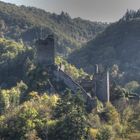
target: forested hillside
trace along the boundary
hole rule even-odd
[[[71,140],[106,140],[122,140],[120,139],[127,140],[139,140],[140,123],[139,119],[140,115],[139,111],[140,107],[139,102],[139,95],[134,93],[139,90],[140,86],[137,82],[133,82],[126,84],[124,88],[117,86],[111,88],[111,102],[104,105],[95,97],[94,100],[94,105],[93,109],[89,113],[86,109],[84,99],[79,91],[74,97],[70,90],[66,89],[64,93],[60,89],[54,92],[50,91],[50,80],[52,83],[52,80],[46,71],[47,69],[44,70],[41,66],[37,66],[35,62],[34,55],[34,49],[27,47],[21,43],[17,43],[13,41],[2,38],[0,38],[0,74],[1,72],[0,81],[0,139],[9,140],[47,140],[45,139],[54,140],[67,140],[68,137]],[[73,77],[73,79],[83,78],[88,75],[81,69],[81,70],[76,69],[73,65],[68,64],[66,61],[59,57],[56,58],[56,63],[65,65],[66,73]],[[56,82],[54,85],[56,90],[59,87],[66,88],[64,84]]]
[[[56,44],[57,52],[61,54],[66,55],[72,51],[78,48],[84,43],[94,38],[98,33],[102,31],[107,27],[107,23],[95,22],[87,21],[80,18],[78,18],[72,19],[67,13],[63,12],[59,15],[53,13],[53,14],[50,13],[43,10],[32,7],[18,6],[11,4],[0,2],[0,26],[1,36],[3,36],[14,39],[18,40],[21,39],[25,42],[27,43],[31,43],[36,39],[41,37],[45,37],[49,34],[54,34],[56,39]]]
[[[0,2],[0,140],[140,140],[140,71],[140,11],[128,11],[119,21],[109,25],[103,23],[87,21],[80,18],[72,19],[68,14],[63,12],[59,15],[50,13],[43,10],[32,7],[18,6],[11,4]],[[50,56],[53,46],[53,36],[48,36],[47,40],[40,40],[39,46],[33,46],[35,39],[47,37],[48,34],[54,34],[57,52],[63,56],[56,56],[54,61],[48,64],[45,58],[54,60],[54,56]],[[96,94],[98,90],[106,94],[106,85],[108,85],[107,89],[109,100],[102,101]],[[99,64],[98,71],[94,76],[95,64]],[[106,79],[106,68],[109,68],[109,74]],[[63,57],[69,55],[69,63]],[[46,49],[49,52],[44,53]]]
[[[126,80],[127,82],[133,80],[140,81],[139,75],[140,65],[140,14],[140,10],[136,11],[137,12],[130,10],[125,14],[123,18],[107,27],[105,31],[99,35],[94,39],[93,40],[88,42],[84,47],[76,51],[72,54],[71,54],[69,58],[70,62],[74,64],[80,68],[84,68],[87,72],[93,73],[95,64],[101,64],[107,67],[111,68],[114,64],[117,65],[117,69],[116,69],[119,73],[119,71],[124,72],[120,74],[125,77],[124,81]]]
[[[4,38],[0,38],[0,74],[1,72],[0,81],[0,87],[3,88],[7,88],[16,85],[16,83],[21,81],[22,80],[27,82],[32,85],[34,85],[33,83],[34,81],[38,83],[38,85],[40,81],[40,84],[43,83],[43,79],[41,79],[41,76],[39,72],[40,72],[41,68],[36,66],[35,57],[34,59],[35,51],[35,47],[34,49],[21,43],[18,43],[14,41],[5,39]],[[82,69],[78,69],[72,65],[62,58],[58,56],[57,58],[56,56],[56,64],[63,64],[65,67],[65,72],[74,78],[75,80],[79,78],[79,77],[83,77],[87,75]],[[32,80],[32,84],[30,83]],[[37,78],[39,79],[34,79]]]

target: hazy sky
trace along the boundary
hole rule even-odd
[[[20,5],[28,5],[33,6],[44,9],[47,11],[51,12],[60,13],[62,10],[69,13],[72,17],[80,17],[94,21],[104,21],[110,22],[118,20],[119,18],[123,16],[127,9],[134,9],[136,10],[140,8],[140,0],[4,0],[2,1],[13,3]]]

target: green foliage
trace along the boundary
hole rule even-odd
[[[45,70],[40,66],[35,66],[34,64],[34,67],[32,63],[31,65],[32,65],[30,69],[27,70],[26,75],[26,79],[28,80],[26,80],[31,91],[32,90],[37,91],[42,91],[40,90],[44,91],[48,89],[45,88],[48,86],[49,77],[48,76],[47,70]]]
[[[107,25],[106,24],[86,21],[79,18],[73,19],[66,13],[63,12],[59,15],[51,14],[39,9],[24,6],[18,7],[16,5],[6,4],[0,1],[0,35],[21,41],[17,43],[11,40],[0,38],[0,88],[0,139],[7,140],[47,140],[84,140],[95,139],[99,140],[124,139],[139,139],[140,123],[140,106],[137,101],[138,97],[140,97],[133,93],[139,93],[139,76],[137,76],[139,63],[139,55],[138,51],[139,43],[139,12],[128,11],[123,19],[111,25],[103,32],[95,38],[94,37],[100,32],[104,30]],[[45,36],[53,33],[56,39],[57,53],[66,55],[77,49],[90,40],[85,47],[74,52],[71,56],[71,62],[81,68],[93,74],[94,64],[100,63],[112,67],[112,75],[115,80],[125,86],[123,88],[120,86],[116,86],[111,92],[111,99],[112,103],[103,104],[95,100],[96,108],[93,108],[93,112],[89,114],[86,112],[82,97],[77,92],[77,95],[65,94],[60,97],[56,95],[50,95],[49,80],[56,81],[50,78],[46,70],[39,66],[36,66],[33,60],[33,49],[24,46],[22,40],[27,43],[32,42],[37,38],[41,36]],[[73,79],[78,80],[87,76],[87,74],[81,69],[77,69],[75,66],[68,63],[60,57],[56,57],[56,64],[61,64],[65,66],[65,72],[70,75]],[[120,69],[125,72],[120,72]],[[21,80],[25,81],[19,83]]]
[[[99,140],[111,140],[113,138],[114,134],[113,130],[112,130],[111,126],[103,126],[99,131],[97,134],[97,135],[96,139]]]
[[[78,69],[73,65],[69,64],[67,61],[62,58],[58,56],[57,58],[56,56],[56,64],[58,65],[62,64],[60,65],[64,66],[64,71],[74,79],[76,80],[82,78],[86,77],[88,74],[83,71],[83,69]]]
[[[53,14],[37,8],[31,7],[20,6],[19,8],[18,6],[11,4],[7,4],[3,2],[0,2],[0,17],[1,21],[2,33],[5,37],[8,37],[14,39],[18,39],[22,38],[23,41],[30,43],[34,41],[36,39],[43,36],[44,37],[49,34],[55,34],[58,43],[56,44],[57,46],[57,52],[61,53],[66,55],[77,48],[79,48],[82,44],[91,39],[95,36],[100,32],[104,30],[107,25],[106,23],[96,22],[92,22],[80,19],[81,18],[72,19],[68,14],[63,12],[59,15],[53,13]]]
[[[46,139],[47,137],[47,126],[52,113],[52,108],[55,106],[58,99],[58,95],[48,96],[45,94],[42,96],[33,96],[33,92],[30,94],[33,98],[29,101],[28,101],[14,109],[13,110],[12,112],[5,114],[0,118],[0,138],[9,139],[9,140],[16,139],[16,140],[23,139],[28,139],[32,137],[34,137],[38,139]]]
[[[6,112],[6,111],[10,111],[11,110],[15,107],[18,106],[21,100],[22,94],[24,94],[27,89],[27,86],[22,82],[20,83],[18,83],[17,86],[10,89],[4,89],[0,90],[0,114],[2,114]]]
[[[131,106],[129,106],[125,108],[121,113],[122,113],[121,116],[121,121],[124,126],[129,127],[129,123],[128,122],[132,119],[134,111],[133,111]]]
[[[13,60],[21,53],[25,51],[25,46],[24,48],[23,44],[20,44],[13,41],[7,40],[3,38],[0,38],[0,65],[7,63],[11,60]]]
[[[136,81],[132,81],[128,83],[125,85],[125,88],[129,90],[130,92],[134,92],[135,93],[136,91],[137,93],[140,87],[139,83]]]
[[[103,112],[101,114],[105,121],[110,124],[119,123],[120,120],[119,115],[119,114],[116,109],[111,103],[107,103],[105,107]]]
[[[21,104],[19,104],[20,100],[19,95],[24,94],[24,92],[27,87],[22,82],[13,88],[8,90],[2,90],[1,94],[4,96],[0,98],[1,107],[3,107],[3,113],[0,117],[0,139],[7,139],[11,140],[13,139],[17,140],[21,139],[30,140],[34,139],[43,140],[47,138],[51,140],[68,140],[66,139],[73,140],[93,139],[102,140],[110,140],[116,138],[120,138],[125,139],[128,137],[132,139],[132,136],[138,137],[137,133],[139,132],[140,128],[140,121],[139,104],[134,105],[130,105],[126,108],[117,112],[116,108],[112,105],[108,103],[99,111],[95,109],[92,113],[88,114],[85,112],[85,108],[82,97],[78,94],[74,96],[70,92],[64,94],[61,99],[56,95],[48,96],[46,92],[41,96],[36,92],[33,91],[28,94],[28,101]]]
[[[17,62],[21,54],[25,52],[26,50],[25,46],[23,44],[17,43],[13,41],[4,39],[5,38],[0,38],[0,66],[2,67],[6,65],[10,65],[15,62]]]
[[[139,101],[139,95],[136,93],[133,92],[136,91],[134,92],[138,91],[139,88],[137,84],[135,86],[135,81],[133,84],[133,81],[131,82],[127,84],[126,84],[125,88],[120,87],[122,86],[116,86],[113,90],[112,88],[111,97],[112,102],[113,101],[118,99],[122,99],[121,98],[128,101],[128,100],[133,99],[138,99]]]
[[[5,87],[14,86],[17,82],[21,80],[23,75],[23,69],[24,63],[31,49],[27,49],[23,44],[14,42],[15,41],[4,39],[5,38],[0,38],[0,70],[1,75],[0,80],[0,87],[2,84],[2,88]]]
[[[91,40],[84,45],[85,46],[71,53],[68,59],[70,62],[78,67],[82,68],[87,72],[92,74],[94,72],[94,68],[95,64],[101,64],[106,67],[106,66],[110,68],[115,64],[118,65],[119,69],[123,72],[118,71],[121,73],[117,75],[116,74],[119,83],[124,84],[134,80],[140,82],[139,74],[139,69],[140,61],[138,61],[140,58],[139,49],[139,45],[138,41],[140,38],[140,9],[136,12],[135,12],[131,10],[127,12],[128,13],[124,16],[124,20],[121,20],[111,24],[101,33],[96,36],[93,40]]]
[[[49,139],[54,140],[54,139],[61,140],[67,140],[65,139],[72,140],[83,140],[88,138],[88,129],[86,121],[84,108],[83,106],[83,102],[80,98],[76,96],[72,96],[71,94],[65,94],[62,99],[58,101],[58,103],[54,112],[54,117],[59,120],[58,121],[54,127],[53,127],[49,133]]]
[[[132,132],[132,130],[136,130],[140,131],[140,115],[139,111],[140,107],[140,104],[138,104],[138,105],[133,107],[133,111],[134,111],[130,118],[129,119],[129,125]]]

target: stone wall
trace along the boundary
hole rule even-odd
[[[72,92],[76,94],[78,91],[81,91],[82,95],[86,101],[92,100],[91,99],[91,98],[90,94],[86,93],[86,91],[76,82],[68,75],[60,69],[56,70],[58,71],[54,71],[54,74],[57,79],[58,80],[59,80],[63,81],[68,88],[72,90]]]

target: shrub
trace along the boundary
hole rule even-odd
[[[114,136],[114,133],[111,126],[102,126],[104,127],[100,128],[98,133],[97,134],[96,139],[99,140],[112,140]]]

